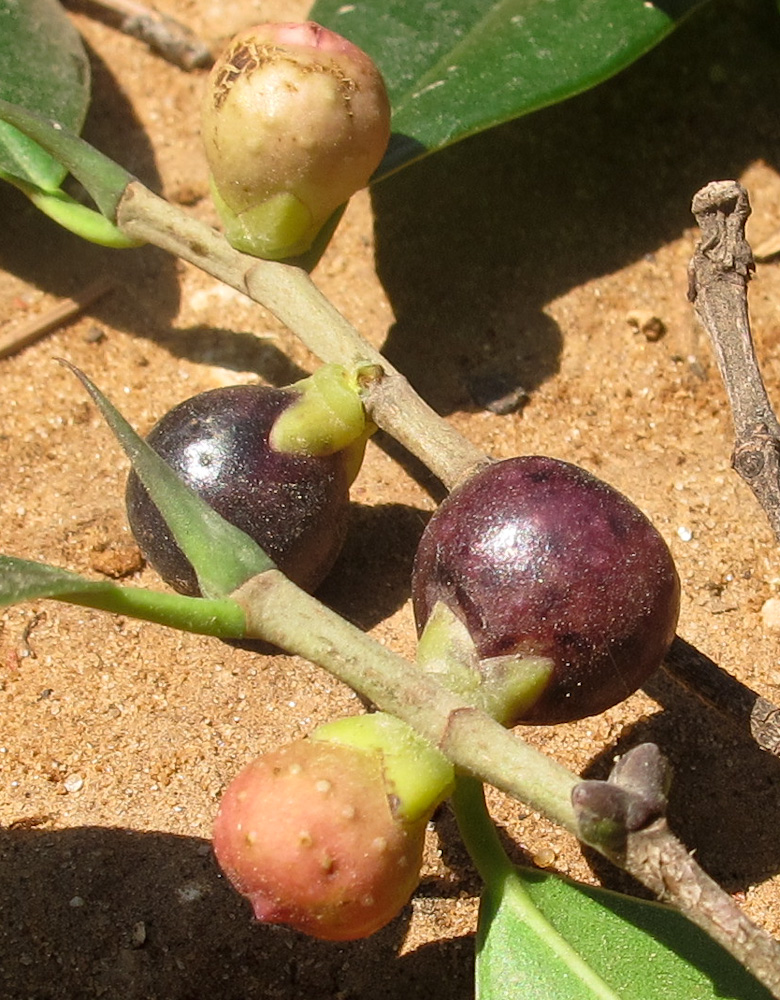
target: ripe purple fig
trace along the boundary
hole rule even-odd
[[[668,546],[643,513],[615,489],[575,465],[545,457],[531,456],[500,461],[481,470],[446,499],[428,523],[416,555],[413,574],[413,601],[418,630],[423,630],[438,602],[447,606],[468,629],[480,660],[499,657],[548,658],[554,665],[540,695],[508,723],[554,724],[597,714],[626,698],[659,667],[675,635],[681,586]]]
[[[293,581],[306,590],[314,590],[328,573],[341,549],[346,532],[349,504],[349,486],[354,475],[355,457],[350,448],[321,456],[277,451],[269,445],[269,435],[277,417],[302,396],[293,389],[278,389],[257,385],[242,385],[206,391],[176,406],[158,422],[147,437],[149,443],[197,493],[222,516],[252,537]],[[130,473],[126,494],[128,520],[140,548],[165,581],[181,593],[194,595],[199,592],[195,574],[136,474]]]
[[[261,24],[238,33],[212,69],[203,106],[202,133],[212,178],[212,192],[229,241],[239,250],[261,257],[279,259],[305,253],[331,215],[368,182],[387,148],[390,132],[390,106],[381,73],[366,53],[341,36],[313,22]]]
[[[389,761],[381,749],[347,744],[342,725],[332,724],[336,730],[326,737],[301,740],[255,759],[229,785],[222,798],[213,833],[214,851],[219,864],[236,889],[250,900],[257,920],[283,924],[325,940],[349,940],[367,937],[398,915],[418,884],[426,823],[435,805],[441,798],[445,786],[434,780],[434,791],[425,810],[415,809],[413,818],[406,818],[398,806],[398,790],[387,770]],[[444,784],[452,784],[451,767]],[[340,720],[348,728],[353,720]]]

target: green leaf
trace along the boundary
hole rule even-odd
[[[452,801],[462,838],[486,886],[481,903],[477,937],[476,1000],[669,1000],[771,1000],[771,994],[715,941],[678,912],[668,907],[573,882],[556,875],[514,867],[508,858],[486,808],[482,784],[462,774],[457,779]]]
[[[174,473],[171,468],[133,429],[120,413],[83,372],[66,361],[62,361],[79,379],[87,390],[129,458],[136,473],[160,511],[180,548],[195,569],[202,594],[206,597],[219,598],[230,594],[253,576],[274,568],[274,564],[253,539],[223,518]]]
[[[682,915],[662,905],[579,884],[549,873],[520,870],[486,889],[480,909],[476,971],[478,1000],[499,1000],[543,997],[547,1000],[731,1000],[771,1000],[771,994],[711,938]]]
[[[477,132],[584,91],[624,68],[668,35],[703,0],[668,0],[664,3],[648,3],[643,0],[433,0],[418,4],[403,0],[364,0],[347,4],[340,0],[316,0],[309,17],[349,38],[372,56],[384,74],[393,107],[393,140],[373,180],[378,180],[407,163]]]
[[[238,603],[229,599],[209,600],[116,585],[106,581],[92,581],[69,571],[46,564],[0,555],[0,606],[41,598],[50,598],[155,622],[182,630],[226,638],[242,638],[245,634],[245,616]]]
[[[90,98],[90,68],[81,38],[57,0],[0,0],[0,97],[57,120],[76,133],[80,132],[86,116]],[[35,142],[6,123],[0,123],[0,170],[47,191],[57,190],[68,171]]]
[[[6,123],[11,124],[53,154],[62,165],[80,181],[93,198],[103,214],[110,220],[115,219],[117,206],[127,186],[133,179],[131,174],[71,131],[54,123],[46,117],[0,99],[0,125]],[[11,176],[4,177],[31,196],[26,183]],[[58,188],[47,192],[56,197],[62,195]],[[45,190],[36,185],[32,186],[38,190]]]

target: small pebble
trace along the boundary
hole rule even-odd
[[[84,779],[80,774],[74,773],[67,776],[64,781],[64,786],[67,791],[72,793],[81,790],[84,784]]]
[[[780,629],[780,598],[769,598],[764,604],[761,609],[761,616],[765,627],[769,629]]]
[[[677,530],[677,534],[681,541],[686,542],[690,541],[692,539],[693,535],[692,531],[688,528],[684,526],[680,526]]]

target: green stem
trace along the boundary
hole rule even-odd
[[[489,815],[485,801],[483,784],[479,780],[459,775],[451,801],[461,837],[472,860],[481,878],[486,885],[494,888],[515,874],[515,868],[503,848],[495,825]]]
[[[527,803],[576,834],[577,828],[570,795],[578,777],[531,746],[465,700],[445,689],[417,666],[394,653],[295,586],[276,569],[253,578],[231,595],[246,609],[246,635],[261,638],[320,665],[375,704],[379,709],[401,718],[442,751],[461,770],[477,776]]]
[[[351,368],[368,364],[380,365],[385,375],[370,386],[365,398],[366,408],[372,420],[417,456],[450,490],[490,459],[431,409],[395,368],[358,333],[318,289],[304,269],[283,263],[256,259],[233,249],[222,236],[206,224],[193,219],[137,182],[130,183],[117,210],[117,224],[130,238],[151,243],[190,262],[242,292],[272,312],[323,362],[335,362]]]
[[[74,604],[108,611],[114,614],[121,614],[186,631],[223,638],[242,638],[245,634],[245,621],[243,608],[233,599],[209,599],[189,597],[165,592],[150,591],[140,588],[118,587],[110,585],[103,592],[96,588],[88,591],[53,595],[54,599]]]

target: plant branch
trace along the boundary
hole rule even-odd
[[[780,944],[751,921],[728,894],[697,865],[692,856],[670,831],[666,819],[667,793],[671,775],[668,763],[654,743],[639,744],[618,760],[606,781],[583,780],[573,791],[572,800],[582,831],[588,834],[586,839],[650,888],[661,901],[672,905],[724,947],[777,997],[780,993]]]
[[[538,810],[585,841],[572,799],[575,789],[582,784],[576,775],[535,749],[480,710],[446,689],[418,666],[392,652],[291,583],[276,569],[257,575],[230,596],[245,609],[247,635],[261,638],[318,664],[383,710],[405,721],[444,753],[463,774],[489,783]],[[620,844],[586,841],[707,932],[780,998],[780,945],[745,916],[731,897],[706,875],[660,817],[639,811],[650,822],[636,830],[629,830]]]
[[[780,427],[766,392],[754,351],[747,308],[747,284],[754,269],[753,254],[745,238],[745,223],[751,211],[746,190],[735,181],[711,182],[694,196],[692,210],[702,231],[702,238],[695,251],[689,270],[689,297],[712,342],[720,372],[731,406],[736,438],[732,458],[734,468],[752,490],[768,517],[776,538],[780,541]]]
[[[137,181],[129,185],[117,211],[117,223],[124,232],[138,240],[149,242],[186,260],[247,295],[273,313],[320,359],[346,365],[377,364],[385,375],[370,384],[365,402],[373,421],[420,459],[450,490],[491,460],[425,404],[407,381],[348,322],[321,293],[303,270],[280,262],[259,260],[234,250],[220,234],[155,195]],[[726,672],[681,639],[674,644],[664,667],[670,675],[743,730],[751,697],[749,730],[762,748],[780,756],[780,710],[734,680],[730,691]]]
[[[438,748],[461,770],[479,777],[545,814],[575,834],[577,829],[569,796],[578,778],[553,760],[533,748],[465,700],[448,691],[423,670],[382,645],[301,590],[276,569],[254,577],[230,596],[245,609],[247,637],[258,637],[322,666],[380,709],[404,720]]]
[[[450,490],[490,459],[436,414],[411,387],[406,378],[360,335],[323,295],[302,268],[279,262],[262,260],[237,252],[212,227],[193,219],[136,182],[129,184],[117,210],[116,223],[128,236],[154,244],[194,264],[250,297],[276,315],[320,360],[353,366],[369,364],[379,365],[385,374],[367,389],[366,408],[373,421],[418,457]]]
[[[253,578],[233,595],[246,609],[249,635],[255,635],[321,665],[379,707],[403,719],[445,753],[462,772],[488,782],[537,809],[572,832],[579,833],[570,798],[577,777],[527,745],[482,712],[448,692],[416,667],[389,651],[294,586],[275,570]],[[244,256],[209,227],[188,217],[138,184],[131,184],[119,206],[116,223],[130,236],[151,242],[179,256],[243,292],[273,312],[324,362],[380,365],[386,374],[366,403],[374,420],[422,460],[450,490],[489,459],[425,405],[399,372],[395,371],[324,298],[303,269]],[[705,875],[661,819],[646,829],[630,833],[620,852],[601,845],[596,848],[710,933],[763,981],[767,981],[766,967],[780,968],[780,946],[743,916],[729,896]]]
[[[693,856],[670,831],[664,816],[649,826],[628,836],[622,867],[654,892],[659,901],[668,903],[701,928],[726,949],[776,997],[780,997],[780,944],[750,920],[733,899],[699,867]]]

